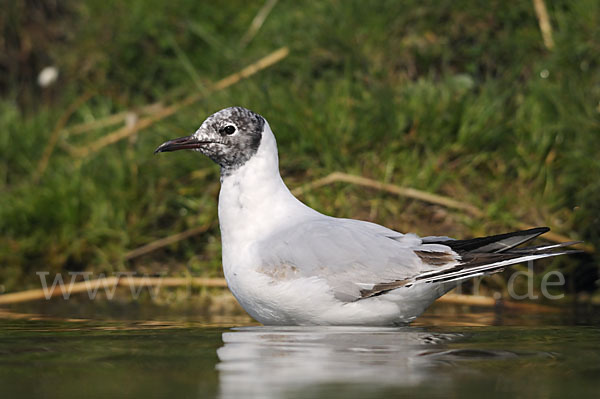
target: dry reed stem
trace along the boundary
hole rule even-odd
[[[392,193],[398,195],[448,207],[465,211],[473,216],[480,217],[484,215],[483,211],[472,205],[439,195],[430,193],[407,187],[404,187],[392,184],[384,183],[371,179],[365,177],[338,172],[333,172],[325,177],[314,181],[300,187],[292,191],[295,195],[300,195],[309,190],[331,184],[337,182],[344,182],[358,185]]]
[[[62,131],[69,119],[76,110],[91,97],[92,93],[88,91],[80,96],[72,103],[69,106],[61,116],[57,122],[51,134],[38,165],[33,179],[36,184],[42,176],[46,169],[50,158],[55,148]]]
[[[0,305],[5,304],[10,304],[23,302],[42,299],[46,299],[46,296],[55,297],[63,295],[62,286],[61,288],[58,284],[51,293],[47,293],[42,289],[35,289],[12,293],[4,294],[0,296]],[[84,292],[91,288],[90,284],[101,284],[105,287],[114,286],[114,284],[118,284],[118,277],[108,277],[100,279],[80,282],[71,284],[65,284],[69,287],[71,294]]]
[[[258,32],[264,23],[266,19],[276,4],[277,4],[278,0],[266,0],[264,4],[258,12],[251,23],[248,29],[245,33],[240,41],[240,47],[244,48],[249,44]]]
[[[127,252],[124,256],[124,260],[130,260],[143,255],[147,254],[156,250],[193,236],[207,231],[211,227],[211,223],[186,230],[182,232],[159,239],[137,248]]]
[[[469,295],[449,293],[437,299],[436,302],[441,303],[485,307],[497,307],[495,306],[511,309],[535,312],[544,312],[548,313],[557,312],[561,312],[558,308],[540,304],[520,302],[500,300],[497,300],[491,297],[476,295]]]
[[[222,278],[206,278],[192,277],[188,278],[166,277],[159,278],[126,276],[116,276],[65,284],[64,291],[62,286],[58,285],[51,292],[47,292],[43,289],[35,289],[0,295],[0,305],[4,305],[51,298],[87,292],[94,292],[96,288],[104,287],[111,290],[117,287],[172,287],[189,286],[227,288],[226,280]]]
[[[132,113],[140,115],[145,115],[157,112],[163,107],[163,102],[157,102],[135,109],[121,112],[106,116],[106,117],[68,127],[63,130],[62,134],[66,137],[73,135],[78,135],[89,131],[103,128],[125,122],[127,117]]]
[[[212,278],[190,277],[162,277],[158,278],[123,276],[119,281],[119,286],[131,286],[138,287],[153,286],[172,287],[191,286],[215,288],[227,288],[227,281],[223,278]]]
[[[554,43],[552,33],[552,28],[549,20],[549,16],[547,10],[544,0],[533,0],[534,7],[538,21],[544,44],[547,49],[552,50],[554,46]]]
[[[449,293],[437,299],[436,302],[443,303],[463,305],[479,306],[486,307],[491,307],[496,306],[498,302],[494,298],[485,296],[477,295],[469,295]]]
[[[79,282],[66,285],[68,291],[64,292],[61,286],[57,285],[53,291],[48,293],[41,289],[36,289],[0,295],[0,305],[11,304],[63,296],[63,294],[74,294],[86,292],[94,292],[96,287],[104,287],[109,290],[118,287],[138,288],[143,287],[189,287],[228,288],[225,278],[178,277],[137,277],[126,275],[121,277],[116,276]],[[558,312],[559,309],[544,305],[509,301],[497,301],[493,298],[482,296],[454,294],[450,293],[438,298],[436,302],[449,304],[488,307],[494,307],[498,306],[513,309],[535,312]]]
[[[352,175],[340,172],[334,172],[324,177],[317,179],[291,191],[294,195],[301,195],[310,190],[337,182],[345,182],[388,192],[409,198],[415,199],[449,208],[457,209],[465,211],[473,216],[480,218],[484,216],[484,212],[480,209],[470,204],[454,200],[447,197],[418,190],[413,188],[398,186],[393,184],[383,183],[375,180],[360,176]],[[544,238],[551,242],[562,243],[574,241],[568,237],[552,232],[544,233]],[[595,252],[595,248],[591,245],[582,243],[578,243],[571,247],[582,250],[589,253]],[[533,227],[523,223],[517,223],[516,227],[522,229],[528,229]]]
[[[206,93],[193,94],[185,98],[179,102],[165,107],[148,117],[139,119],[135,125],[131,126],[125,126],[116,130],[85,147],[73,148],[72,155],[79,158],[82,158],[92,154],[109,145],[117,142],[138,132],[167,117],[172,115],[183,108],[201,100],[207,94],[224,89],[240,81],[253,75],[262,70],[271,66],[285,58],[289,53],[288,47],[282,47],[239,71],[220,80],[208,88]]]

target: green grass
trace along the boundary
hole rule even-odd
[[[485,221],[461,213],[339,183],[303,195],[309,205],[331,215],[368,219],[403,231],[456,236],[470,236],[509,229],[519,222],[552,226],[556,232],[600,246],[600,4],[596,0],[547,1],[556,44],[552,52],[544,47],[531,1],[380,1],[279,2],[249,46],[242,49],[238,43],[263,2],[228,2],[219,6],[190,0],[134,0],[126,2],[89,0],[69,3],[38,29],[63,32],[34,48],[33,72],[51,62],[60,68],[60,80],[45,92],[35,86],[35,73],[8,81],[0,101],[0,282],[7,291],[40,284],[34,271],[86,270],[103,273],[118,270],[216,275],[221,273],[216,201],[219,187],[217,166],[194,152],[155,157],[152,150],[166,139],[191,133],[210,113],[229,105],[242,105],[265,115],[278,137],[282,174],[291,187],[338,170],[445,195],[485,209]],[[141,131],[133,141],[124,140],[78,161],[59,145],[39,183],[34,180],[35,171],[51,133],[67,107],[86,91],[92,98],[77,108],[67,125],[89,121],[159,100],[168,101],[201,89],[285,44],[292,50],[288,59]],[[122,260],[127,250],[204,223],[213,223],[208,232],[130,262]],[[32,33],[31,17],[19,1],[13,0],[9,13],[12,23],[1,27],[18,48]],[[66,139],[71,145],[84,145],[111,131],[107,128]],[[597,266],[591,264],[584,275],[571,287],[592,286]],[[558,260],[553,266],[569,270],[568,262]]]

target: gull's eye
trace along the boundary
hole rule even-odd
[[[219,133],[229,135],[233,135],[231,134],[235,133],[236,129],[235,127],[231,125],[226,125],[228,126],[222,127],[223,128],[219,129]]]

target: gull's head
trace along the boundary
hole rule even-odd
[[[265,118],[247,109],[240,107],[231,107],[219,111],[208,117],[197,130],[194,134],[165,142],[156,149],[155,153],[189,149],[198,151],[207,156],[226,170],[236,169],[248,161],[258,151],[266,124]]]

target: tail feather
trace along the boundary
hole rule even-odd
[[[487,274],[496,273],[511,265],[556,256],[582,252],[578,250],[568,250],[564,248],[579,242],[571,242],[516,248],[515,247],[548,231],[548,227],[541,227],[532,229],[486,237],[464,240],[440,241],[439,244],[448,246],[461,256],[459,263],[443,269],[425,272],[414,278],[414,283],[439,283],[465,279]],[[427,243],[438,243],[432,241]]]
[[[529,261],[556,256],[582,252],[578,250],[568,250],[566,251],[549,253],[522,255],[518,255],[489,263],[474,265],[468,263],[464,263],[454,267],[435,274],[422,275],[415,278],[415,282],[423,283],[444,282],[458,280],[475,277],[484,274],[492,274],[501,271],[508,266]]]
[[[561,248],[572,246],[577,244],[581,244],[583,241],[570,241],[561,243],[545,245],[533,246],[513,249],[509,252],[514,253],[528,253],[536,251],[546,251]]]

